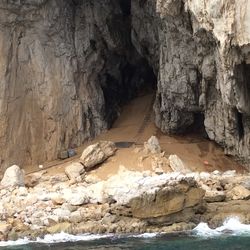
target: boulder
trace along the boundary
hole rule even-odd
[[[87,204],[89,202],[89,198],[87,196],[83,195],[79,195],[77,196],[73,196],[69,199],[67,201],[70,205],[75,206],[79,206],[85,204]]]
[[[68,154],[68,157],[72,157],[76,155],[77,154],[75,150],[76,149],[69,149],[67,150]]]
[[[28,187],[33,187],[37,185],[41,180],[42,176],[47,172],[45,169],[44,171],[40,171],[36,173],[29,174],[29,175],[25,177],[25,186]]]
[[[64,160],[68,158],[69,157],[68,152],[67,150],[63,150],[65,151],[60,151],[58,155],[58,157],[60,160]]]
[[[77,162],[73,163],[69,165],[65,168],[65,172],[69,179],[72,180],[72,179],[74,180],[79,179],[79,178],[83,173],[84,175],[85,170],[83,165],[80,163]]]
[[[54,215],[58,216],[59,219],[66,219],[70,216],[71,212],[69,210],[60,208],[56,208],[58,209],[54,209],[53,212]]]
[[[71,213],[69,220],[71,223],[78,223],[82,221],[82,217],[80,211],[75,211]]]
[[[87,189],[85,187],[79,186],[80,187],[72,188],[65,188],[63,191],[63,195],[62,197],[64,198],[65,202],[73,206],[78,206],[83,204],[87,204],[89,201],[89,197],[86,192],[87,192]]]
[[[115,154],[116,148],[114,143],[109,141],[101,141],[97,143],[89,146],[84,150],[80,158],[80,162],[84,165],[86,170],[88,171],[95,167],[97,165],[103,162],[108,158],[113,155]]]
[[[152,166],[153,171],[157,174],[163,174],[164,172],[163,168],[164,164],[163,160],[160,158],[155,157],[157,158],[153,159],[151,164]]]
[[[195,229],[196,224],[195,224],[191,222],[187,223],[185,222],[181,222],[179,223],[175,223],[170,226],[164,227],[160,230],[162,230],[162,232],[167,233],[180,232],[189,231],[193,229],[194,227]]]
[[[246,200],[250,199],[250,191],[241,185],[237,185],[239,186],[236,186],[231,190],[227,193],[227,197],[230,199],[235,200]]]
[[[249,214],[250,200],[230,200],[232,201],[222,202],[207,203],[207,212],[201,216],[201,221],[208,222],[209,222],[209,225],[213,228],[220,226],[224,223],[226,219],[233,217],[237,217],[240,219],[241,223],[248,224],[249,224],[250,220]]]
[[[206,191],[205,197],[204,198],[208,203],[215,202],[221,202],[225,200],[226,196],[224,191],[220,191],[214,190],[215,191],[210,190],[212,191]]]
[[[3,221],[1,221],[0,224],[0,233],[4,235],[7,235],[10,230],[11,230],[12,226],[9,224]]]
[[[161,153],[161,148],[158,140],[156,136],[151,136],[148,141],[144,143],[144,147],[145,151],[149,152],[153,154]]]
[[[171,185],[145,193],[141,195],[130,200],[129,205],[131,207],[132,215],[137,218],[143,218],[141,219],[161,217],[175,214],[182,211],[187,208],[192,208],[199,204],[201,204],[205,191],[200,188],[194,186],[190,186],[191,183],[185,182],[175,185]]]
[[[94,175],[90,174],[92,175],[89,175],[85,176],[85,177],[84,181],[89,184],[94,184],[100,182],[101,180],[98,176]]]
[[[58,195],[53,197],[52,196],[51,201],[52,201],[54,205],[62,205],[65,201],[66,200],[62,197]]]
[[[70,233],[72,230],[72,228],[71,223],[67,222],[61,222],[63,223],[59,223],[50,227],[49,227],[46,229],[48,233],[53,234],[64,232],[66,233]]]
[[[24,171],[20,169],[20,167],[16,165],[12,165],[14,166],[9,167],[5,172],[2,180],[1,183],[2,186],[24,186]]]
[[[187,173],[191,172],[190,170],[177,155],[170,155],[169,158],[169,164],[171,168],[174,172]]]

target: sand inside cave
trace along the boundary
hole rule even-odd
[[[47,174],[51,175],[64,172],[65,166],[75,161],[77,161],[85,147],[100,140],[109,140],[115,142],[135,142],[134,145],[128,148],[119,148],[114,156],[110,158],[99,167],[90,172],[101,179],[107,179],[108,177],[117,173],[121,164],[128,169],[137,171],[152,170],[152,156],[146,156],[142,149],[143,143],[149,139],[152,135],[156,135],[164,152],[166,157],[171,154],[175,154],[180,157],[187,167],[194,171],[202,172],[203,171],[211,172],[215,170],[223,171],[230,170],[235,170],[238,172],[245,172],[244,168],[231,157],[224,155],[223,149],[213,142],[208,140],[197,134],[193,134],[178,136],[170,136],[162,133],[154,124],[154,120],[152,108],[153,94],[145,94],[133,100],[123,107],[121,114],[111,129],[101,134],[93,140],[86,143],[82,146],[76,149],[77,153],[75,157],[63,161],[59,160],[43,164],[45,170],[47,168]],[[25,168],[26,174],[40,170],[38,166]],[[166,172],[171,171],[170,167],[166,164],[162,169]]]

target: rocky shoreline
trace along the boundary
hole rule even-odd
[[[174,232],[191,230],[200,222],[206,222],[212,227],[219,227],[229,216],[238,216],[242,223],[250,223],[249,209],[250,205],[250,174],[239,174],[231,170],[224,172],[215,171],[211,173],[203,172],[191,172],[184,168],[180,161],[175,161],[174,167],[180,170],[166,173],[160,171],[160,163],[155,167],[155,171],[147,171],[141,172],[128,170],[125,166],[120,166],[118,173],[105,180],[101,180],[91,174],[91,169],[102,162],[108,157],[114,154],[116,150],[112,142],[102,142],[90,146],[85,150],[78,162],[73,163],[66,168],[64,173],[51,176],[46,174],[45,170],[25,176],[22,170],[17,166],[13,166],[7,169],[1,182],[0,193],[0,240],[14,240],[25,237],[33,239],[44,235],[65,232],[72,234],[89,233],[99,234],[112,233]],[[151,139],[145,146],[143,150],[147,150],[149,154],[153,154],[160,159],[163,155],[155,140]]]

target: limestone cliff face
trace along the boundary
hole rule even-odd
[[[25,0],[21,1],[3,0],[0,4],[0,134],[0,152],[1,166],[5,167],[14,163],[22,165],[27,164],[37,164],[57,158],[58,153],[62,150],[80,145],[85,140],[96,135],[109,126],[116,116],[121,103],[135,95],[136,90],[144,80],[141,76],[148,67],[146,60],[139,56],[131,43],[130,34],[130,21],[129,16],[130,6],[114,0],[95,1],[51,0]]]
[[[12,163],[21,164],[37,164],[46,160],[55,159],[61,150],[79,145],[85,140],[108,128],[117,115],[120,105],[136,95],[137,90],[147,82],[153,81],[152,72],[158,77],[155,106],[156,122],[163,132],[179,133],[196,123],[196,117],[204,115],[204,124],[209,138],[223,145],[227,153],[239,156],[250,161],[250,95],[250,0],[234,0],[185,0],[101,0],[1,0],[0,6],[0,150],[1,166],[5,167]]]
[[[105,127],[103,121],[102,112],[104,103],[103,96],[98,85],[96,87],[94,81],[89,79],[88,73],[79,70],[79,63],[77,55],[82,52],[76,49],[76,35],[79,40],[84,37],[80,32],[76,32],[75,21],[75,12],[73,2],[65,1],[31,0],[27,1],[1,1],[0,8],[0,83],[1,92],[0,113],[1,129],[0,146],[2,164],[7,165],[15,162],[19,164],[29,164],[41,162],[55,158],[59,150],[66,145],[79,144],[83,139],[95,134]],[[89,45],[82,42],[83,53],[87,53]],[[89,68],[94,67],[92,58],[89,62]],[[102,62],[95,67],[102,67]]]
[[[239,1],[189,0],[185,1],[177,0],[157,0],[153,1],[132,1],[132,35],[134,43],[139,51],[145,55],[158,73],[158,91],[155,105],[156,123],[163,131],[177,134],[196,122],[197,114],[204,114],[204,125],[209,138],[224,146],[226,153],[239,156],[249,161],[250,157],[250,121],[249,117],[250,113],[250,27],[250,0]]]

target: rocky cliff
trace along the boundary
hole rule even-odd
[[[128,99],[136,95],[137,90],[145,81],[152,70],[145,59],[139,55],[132,45],[130,37],[130,6],[126,1],[122,2],[109,0],[98,1],[38,0],[12,1],[7,0],[0,3],[0,86],[1,90],[0,115],[0,138],[1,164],[5,167],[12,163],[25,164],[37,164],[47,160],[55,159],[60,151],[72,147],[79,146],[85,140],[94,136],[110,126],[119,111],[119,106]]]
[[[0,134],[1,166],[5,167],[12,163],[23,164],[37,164],[46,160],[55,159],[61,150],[80,145],[85,140],[94,136],[109,127],[118,114],[120,106],[125,102],[135,96],[140,88],[154,82],[157,75],[157,92],[155,104],[156,124],[163,132],[180,133],[201,120],[204,125],[209,138],[224,146],[226,153],[239,156],[248,161],[250,153],[250,138],[249,127],[250,104],[249,100],[250,88],[250,0],[231,1],[191,0],[102,0],[1,0],[0,7]]]

